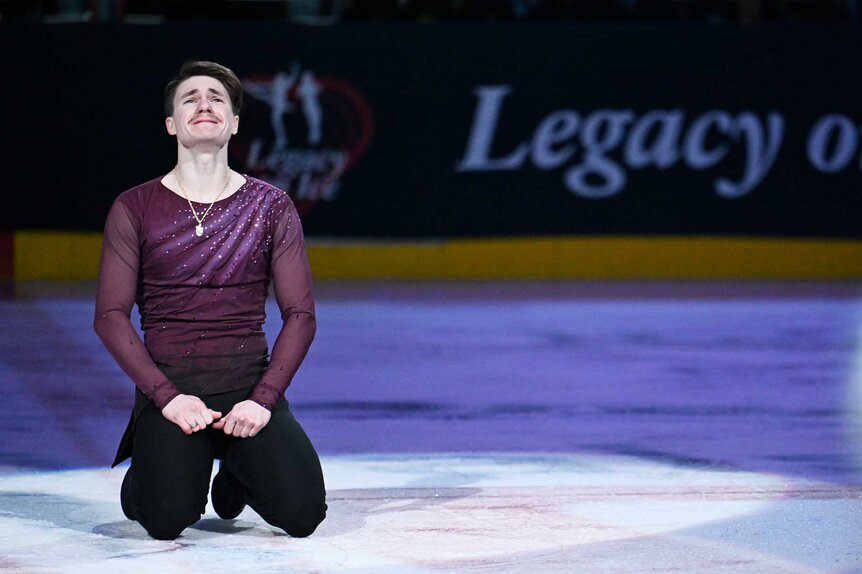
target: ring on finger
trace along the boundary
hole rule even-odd
[[[198,425],[197,421],[193,421],[190,425],[191,428],[196,428]]]

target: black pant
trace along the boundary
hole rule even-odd
[[[217,457],[245,488],[246,501],[266,522],[296,537],[309,536],[326,516],[324,481],[318,456],[307,436],[290,411],[286,400],[281,397],[273,409],[271,420],[255,437],[241,438],[225,435],[223,431],[211,427],[187,436],[177,425],[165,419],[154,403],[146,406],[135,421],[130,472],[123,495],[130,512],[152,537],[163,540],[174,539],[187,527],[198,521],[205,511],[213,462]],[[250,388],[222,394],[200,396],[207,406],[226,415],[234,404],[248,397]]]

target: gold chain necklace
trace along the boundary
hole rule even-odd
[[[215,203],[227,189],[231,175],[230,169],[228,169],[227,176],[221,190],[214,200],[209,205],[202,215],[199,217],[193,206],[183,185],[179,174],[178,165],[174,169],[174,173],[178,184],[183,195],[186,198],[193,215],[197,223],[195,230],[196,236],[202,236],[204,232],[203,221]]]

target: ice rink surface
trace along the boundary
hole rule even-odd
[[[277,532],[248,509],[235,521],[222,521],[211,512],[174,542],[155,541],[122,515],[117,497],[124,468],[108,469],[129,413],[133,388],[92,333],[92,284],[22,284],[0,301],[0,379],[4,400],[0,426],[0,572],[392,572],[545,572],[862,573],[862,285],[842,283],[532,283],[318,283],[318,336],[288,395],[292,408],[322,455],[330,508],[328,518],[310,539],[293,539]],[[279,325],[267,323],[271,337]]]

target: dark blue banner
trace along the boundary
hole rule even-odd
[[[4,188],[21,201],[0,214],[0,229],[100,229],[111,200],[124,189],[172,169],[176,145],[163,129],[162,88],[184,59],[212,59],[232,67],[243,81],[246,99],[238,135],[231,141],[232,166],[288,190],[300,206],[308,235],[348,237],[485,237],[539,235],[698,235],[862,238],[862,91],[857,71],[862,39],[858,26],[740,27],[702,25],[378,24],[302,27],[279,24],[175,24],[159,26],[0,27],[1,72],[6,81],[0,97],[5,112]]]

